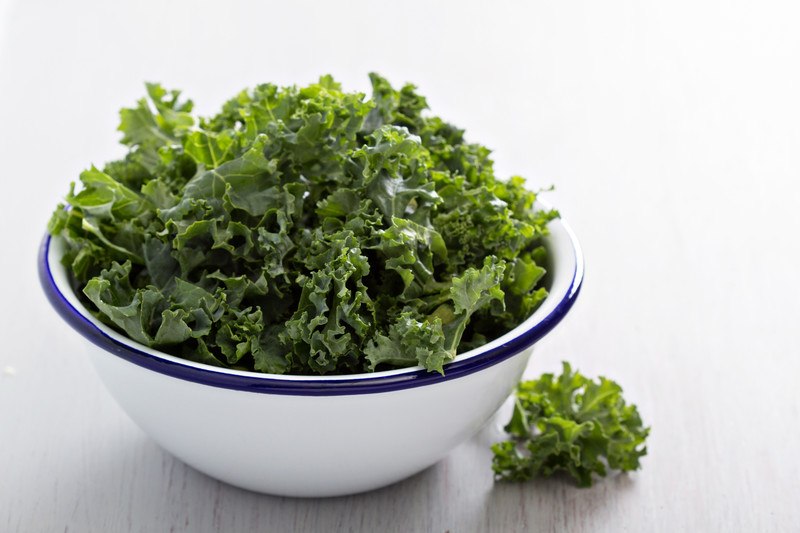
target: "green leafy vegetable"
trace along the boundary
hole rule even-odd
[[[517,389],[513,416],[505,428],[512,438],[493,445],[493,469],[498,480],[523,481],[538,477],[546,477],[562,470],[572,476],[581,487],[592,486],[593,474],[605,476],[608,469],[626,471],[637,470],[640,466],[640,458],[646,454],[645,440],[649,433],[649,428],[644,427],[636,406],[626,404],[622,396],[622,388],[616,383],[603,377],[593,381],[572,370],[570,365],[564,361],[562,375],[543,374],[539,379],[520,383]]]
[[[533,209],[537,194],[525,188],[523,179],[496,180],[488,148],[465,142],[463,131],[426,112],[427,102],[411,84],[396,90],[384,79],[372,73],[373,97],[345,92],[329,75],[302,89],[264,84],[237,94],[214,117],[193,116],[191,102],[157,84],[147,84],[147,97],[121,112],[119,129],[128,151],[124,158],[84,172],[51,219],[49,231],[67,242],[64,264],[71,270],[76,290],[101,320],[143,344],[202,363],[272,373],[317,374],[352,373],[415,365],[440,373],[455,354],[497,336],[523,321],[544,299],[545,227],[558,213]]]

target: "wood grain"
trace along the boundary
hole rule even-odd
[[[3,194],[0,269],[4,282],[1,321],[0,382],[0,532],[207,532],[303,531],[562,532],[797,531],[800,523],[800,358],[799,232],[800,228],[800,95],[798,6],[789,2],[540,2],[517,4],[403,2],[402,7],[362,2],[348,4],[201,2],[107,4],[89,0],[75,3],[13,2],[0,11],[0,152]],[[139,97],[144,79],[184,88],[207,113],[240,88],[261,81],[304,82],[331,70],[348,87],[366,89],[365,71],[376,68],[395,81],[415,80],[437,112],[467,128],[471,137],[495,147],[498,173],[529,175],[534,186],[556,184],[557,192],[548,195],[580,237],[587,260],[586,288],[569,318],[537,348],[527,374],[555,371],[566,358],[588,375],[604,374],[620,382],[653,430],[642,472],[612,477],[585,491],[557,479],[518,485],[492,483],[489,445],[500,438],[504,414],[430,470],[388,488],[350,497],[319,500],[286,499],[241,491],[197,473],[160,450],[117,408],[82,354],[82,341],[54,315],[40,293],[33,266],[39,239],[50,211],[82,168],[117,156],[116,111]]]

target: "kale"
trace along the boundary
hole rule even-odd
[[[496,180],[488,148],[465,142],[463,131],[426,112],[427,103],[412,84],[395,91],[385,79],[372,73],[373,97],[345,92],[329,75],[304,88],[264,84],[237,94],[214,117],[194,117],[191,102],[157,84],[147,84],[147,97],[121,112],[120,130],[128,152],[124,158],[83,172],[51,219],[48,231],[66,242],[65,263],[84,302],[103,321],[139,343],[202,363],[270,373],[341,374],[418,365],[437,372],[460,351],[500,335],[527,318],[547,294],[542,282],[546,254],[541,242],[556,211],[533,209],[537,194],[526,188],[523,179]]]
[[[622,388],[615,382],[602,377],[598,381],[591,380],[576,372],[565,361],[560,377],[545,373],[539,379],[520,383],[517,388],[514,411],[511,419],[505,428],[512,438],[493,445],[493,469],[497,480],[521,481],[550,476],[557,472],[565,472],[574,478],[580,487],[592,486],[593,475],[606,476],[607,469],[630,471],[640,468],[640,458],[648,453],[644,443],[651,429],[644,426],[635,405],[627,404],[622,396]]]

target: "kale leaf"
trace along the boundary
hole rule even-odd
[[[568,473],[582,487],[592,486],[594,475],[605,476],[608,469],[626,471],[637,470],[640,466],[640,458],[648,453],[644,443],[651,429],[644,427],[635,404],[627,405],[622,396],[622,388],[616,383],[603,377],[593,381],[572,370],[570,365],[564,361],[562,375],[543,374],[539,379],[520,383],[517,389],[513,414],[505,429],[512,438],[493,445],[493,469],[497,480],[523,481],[538,477],[546,477],[560,471]]]
[[[50,221],[49,232],[67,243],[63,261],[71,273],[76,291],[98,318],[142,344],[205,364],[270,373],[315,374],[355,373],[415,365],[440,373],[456,354],[504,333],[528,317],[547,295],[542,283],[546,253],[541,242],[556,211],[534,210],[536,194],[525,187],[523,178],[496,179],[488,148],[465,142],[463,130],[427,113],[427,102],[410,83],[397,90],[378,74],[371,74],[372,96],[346,92],[328,75],[303,88],[265,84],[240,92],[210,118],[192,115],[192,102],[157,84],[146,84],[147,97],[120,112],[120,129],[128,151],[123,159],[84,171]]]

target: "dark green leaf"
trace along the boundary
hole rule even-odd
[[[581,487],[592,486],[594,475],[605,476],[608,469],[630,471],[640,468],[640,458],[646,454],[645,442],[650,430],[642,424],[636,406],[625,403],[620,385],[603,377],[593,381],[572,370],[569,364],[565,362],[560,377],[545,373],[537,380],[523,382],[518,386],[514,412],[506,430],[512,438],[494,445],[493,469],[498,480],[521,481],[547,476],[563,471],[572,476]]]

